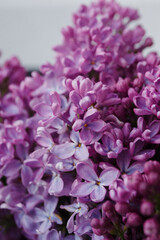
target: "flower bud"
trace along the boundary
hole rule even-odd
[[[140,172],[136,171],[138,172],[134,172],[132,175],[128,176],[128,174],[124,179],[124,180],[126,187],[132,190],[136,190],[137,192],[139,184],[140,183],[143,181],[142,174],[141,176]]]
[[[151,161],[146,162],[144,166],[144,172],[147,174],[151,172],[156,172],[160,173],[160,163],[159,162],[150,160]]]
[[[141,195],[146,196],[149,194],[149,190],[148,185],[146,182],[141,182],[138,187],[138,190]]]
[[[95,218],[94,217],[91,221],[91,227],[96,229],[100,228],[100,220]]]
[[[148,201],[143,201],[140,207],[140,210],[143,215],[148,216],[152,215],[154,213],[155,209],[154,204],[152,202]]]
[[[143,226],[143,228],[145,235],[150,236],[157,236],[157,235],[159,231],[160,224],[158,223],[156,219],[152,218],[147,220],[146,220]]]
[[[128,216],[127,221],[127,225],[129,225],[131,227],[137,227],[142,224],[142,220],[141,216],[136,213],[129,213]]]
[[[120,202],[122,203],[119,202],[115,204],[115,209],[119,214],[124,215],[129,211],[129,204],[125,202]]]
[[[150,172],[148,175],[148,180],[150,184],[155,185],[153,186],[159,185],[160,178],[159,173],[155,172]]]

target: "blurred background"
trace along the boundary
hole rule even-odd
[[[42,64],[48,61],[54,62],[54,54],[52,50],[52,47],[58,44],[62,41],[61,30],[62,28],[72,23],[72,13],[75,12],[81,3],[89,4],[92,0],[0,0],[0,50],[3,54],[0,60],[0,64],[6,59],[14,55],[19,57],[23,65],[29,69],[37,69]],[[117,0],[121,5],[137,8],[139,11],[141,18],[138,23],[143,24],[148,36],[152,36],[154,40],[154,45],[151,49],[160,52],[160,33],[159,29],[160,17],[160,0]]]

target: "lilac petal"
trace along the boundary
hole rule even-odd
[[[61,105],[61,100],[60,96],[56,91],[52,91],[49,95],[50,102],[52,103],[56,103],[60,105]]]
[[[34,108],[34,109],[39,115],[43,117],[48,118],[53,116],[53,112],[52,111],[51,106],[48,105],[44,103],[41,103],[37,104]]]
[[[99,185],[96,185],[94,191],[92,191],[92,193],[90,195],[91,200],[94,202],[100,202],[104,200],[106,194],[106,190],[103,186]]]
[[[21,176],[22,184],[26,187],[27,187],[29,183],[32,179],[33,175],[33,172],[31,168],[25,165],[23,165],[22,168],[21,172]]]
[[[159,93],[160,91],[160,77],[158,77],[154,82],[155,86]]]
[[[45,148],[41,148],[36,150],[30,154],[30,157],[34,159],[35,157],[35,159],[39,158],[46,153],[47,150]]]
[[[86,123],[92,122],[93,120],[99,116],[99,113],[96,109],[92,108],[90,109],[86,112],[84,116],[85,122]]]
[[[136,96],[134,99],[134,101],[135,105],[141,109],[145,109],[148,110],[148,108],[146,104],[146,99],[145,98],[140,96]]]
[[[118,156],[117,160],[117,164],[120,169],[122,172],[126,172],[127,168],[128,169],[130,162],[131,158],[130,160],[130,155],[128,149],[124,149],[126,150],[122,150],[122,151]]]
[[[55,117],[59,115],[61,108],[59,104],[55,103],[53,103],[52,106],[52,112]]]
[[[47,235],[47,236],[46,240],[60,240],[59,236],[56,230],[54,229],[52,229]]]
[[[38,222],[42,222],[47,219],[47,215],[45,211],[39,208],[35,208],[33,211],[32,216],[33,220],[38,223]]]
[[[146,126],[145,125],[144,118],[143,117],[139,117],[137,122],[138,128],[138,130],[139,128],[141,132],[143,132]]]
[[[155,144],[160,144],[160,134],[159,134],[154,137],[152,137],[151,142]]]
[[[26,166],[28,166],[32,168],[33,166],[33,168],[37,168],[42,167],[42,165],[41,161],[40,161],[37,159],[26,159],[28,160],[24,160],[26,161],[24,162]]]
[[[68,232],[68,233],[72,233],[74,230],[74,218],[76,214],[76,212],[74,212],[68,220],[67,224],[66,228],[67,226]]]
[[[29,155],[31,158],[37,158],[35,159],[42,157],[42,155],[43,155],[47,152],[46,148],[42,148],[38,149],[33,152]]]
[[[93,168],[87,164],[83,163],[79,163],[77,166],[77,172],[79,176],[83,179],[84,179],[88,181],[97,181],[98,179],[97,175]]]
[[[27,142],[22,143],[24,144],[17,144],[16,147],[16,151],[17,155],[22,161],[28,157],[29,151],[29,143]]]
[[[153,149],[146,149],[141,151],[139,153],[131,158],[134,160],[141,161],[145,161],[154,156],[155,154],[155,150]]]
[[[25,205],[28,212],[32,210],[38,203],[42,202],[43,198],[42,196],[38,195],[34,195],[30,197],[26,200],[26,205]]]
[[[134,128],[133,128],[129,135],[130,140],[131,138],[134,139],[141,136],[141,132],[140,129]]]
[[[81,146],[76,147],[75,154],[74,153],[75,158],[81,161],[85,161],[88,160],[89,156],[89,153],[87,147],[83,144],[81,144]]]
[[[69,96],[70,96],[71,102],[74,103],[75,106],[78,107],[79,107],[79,103],[81,99],[81,98],[78,93],[77,93],[74,91],[72,91]]]
[[[101,143],[97,142],[96,142],[94,146],[95,150],[101,155],[106,156],[107,154],[107,153],[104,148],[103,148]]]
[[[76,131],[80,130],[84,124],[84,121],[81,119],[77,119],[74,123],[72,127],[73,130]]]
[[[45,147],[49,147],[53,145],[53,140],[51,136],[45,129],[46,128],[40,127],[37,129],[37,134],[35,139],[41,146]]]
[[[60,208],[63,209],[64,209],[69,212],[75,212],[79,206],[78,203],[74,203],[70,205],[61,205]]]
[[[22,225],[26,233],[28,233],[29,235],[33,234],[31,235],[37,234],[37,232],[38,224],[33,221],[32,218],[26,215],[25,214],[22,218],[21,223],[22,221]]]
[[[58,224],[62,224],[62,220],[60,216],[56,214],[52,214],[51,219],[52,222],[56,222]]]
[[[84,110],[86,110],[91,106],[93,102],[91,98],[88,96],[86,96],[82,98],[79,103],[80,107]]]
[[[44,174],[45,169],[42,167],[34,171],[34,175],[33,180],[35,182],[39,182],[42,178]]]
[[[74,143],[78,144],[79,142],[79,132],[76,132],[72,130],[70,137],[70,138]]]
[[[108,133],[104,135],[102,139],[103,145],[104,145],[106,150],[110,151],[110,150],[115,148],[116,143],[116,139],[115,138],[111,133],[107,132]]]
[[[2,174],[7,177],[11,176],[11,177],[17,174],[21,167],[21,165],[20,161],[14,160],[12,160],[12,161],[5,165],[5,166],[2,171]]]
[[[160,121],[153,121],[149,128],[150,132],[151,130],[151,136],[150,134],[151,138],[157,134],[159,132],[160,128]]]
[[[93,135],[91,130],[86,127],[83,127],[80,133],[80,137],[81,141],[85,144],[90,144],[93,138]]]
[[[83,53],[82,51],[82,56],[86,59],[92,59],[93,55],[91,51],[87,49],[84,49]]]
[[[144,162],[137,162],[133,164],[128,168],[129,169],[125,172],[128,174],[132,174],[136,171],[140,171],[138,172],[143,173],[144,169]]]
[[[149,110],[142,109],[138,109],[134,108],[134,110],[135,114],[139,116],[144,115],[150,115],[153,113]]]
[[[102,171],[99,178],[102,185],[107,186],[109,186],[112,182],[118,178],[120,174],[119,170],[113,167],[112,169],[104,170]]]
[[[80,92],[81,96],[86,96],[86,95],[90,90],[91,92],[91,90],[93,87],[93,82],[88,78],[86,78],[81,82],[80,87]]]
[[[76,228],[76,233],[79,234],[74,236],[76,237],[72,240],[84,240],[78,236],[80,235],[84,235],[82,234],[89,233],[91,230],[91,225],[89,220],[87,219],[88,220],[83,219],[83,223],[82,221],[81,224],[79,224]],[[104,236],[103,239],[104,240]]]
[[[103,236],[99,236],[93,233],[92,238],[92,240],[104,240],[104,237]]]
[[[48,232],[48,231],[44,233],[40,233],[38,229],[37,232],[38,235],[36,240],[46,240]]]
[[[57,145],[52,148],[51,152],[55,154],[55,155],[61,159],[66,159],[72,156],[75,152],[75,147],[76,147],[75,143],[65,143],[63,144]]]
[[[46,212],[50,215],[53,213],[56,208],[58,202],[58,198],[57,198],[53,196],[54,197],[49,196],[44,202],[44,208]]]
[[[93,191],[95,187],[95,183],[84,182],[82,183],[77,184],[71,191],[70,194],[72,196],[82,197],[87,196]]]
[[[63,180],[59,176],[55,176],[51,182],[50,187],[49,186],[48,193],[51,195],[55,195],[53,194],[59,193],[63,190],[64,184]]]
[[[43,222],[42,223],[39,227],[38,229],[40,233],[44,233],[50,228],[52,224],[49,220],[50,219],[47,219]]]
[[[81,69],[83,73],[84,72],[87,73],[91,71],[92,67],[93,67],[91,63],[91,59],[90,61],[85,60],[81,65]]]
[[[88,124],[88,127],[94,131],[95,132],[100,132],[105,130],[106,124],[103,120],[98,120],[94,121]]]
[[[137,138],[134,142],[130,142],[129,146],[130,148],[130,153],[131,155],[135,155],[139,153],[139,150],[140,152],[144,145],[144,140],[140,138]]]
[[[107,106],[119,104],[121,103],[121,99],[117,97],[112,97],[108,99],[103,102],[103,105],[107,105]]]

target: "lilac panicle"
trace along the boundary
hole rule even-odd
[[[27,239],[38,240],[121,240],[138,239],[155,240],[160,239],[160,209],[159,205],[160,199],[160,159],[159,155],[160,133],[160,60],[158,55],[155,51],[144,55],[143,50],[152,45],[152,39],[145,36],[145,31],[140,25],[130,28],[130,23],[139,18],[138,12],[134,9],[120,6],[116,1],[102,0],[96,0],[89,6],[83,5],[73,16],[73,25],[62,30],[63,40],[61,45],[54,47],[56,53],[55,62],[42,65],[39,72],[34,71],[28,75],[16,56],[6,61],[0,68],[0,214],[6,213],[0,220],[0,238],[6,240],[11,238],[9,231],[11,228],[13,239],[19,240],[23,234]]]

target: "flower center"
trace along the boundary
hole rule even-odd
[[[87,127],[88,125],[89,124],[84,124],[84,127]]]
[[[100,181],[96,181],[96,185],[100,185],[101,182]]]

